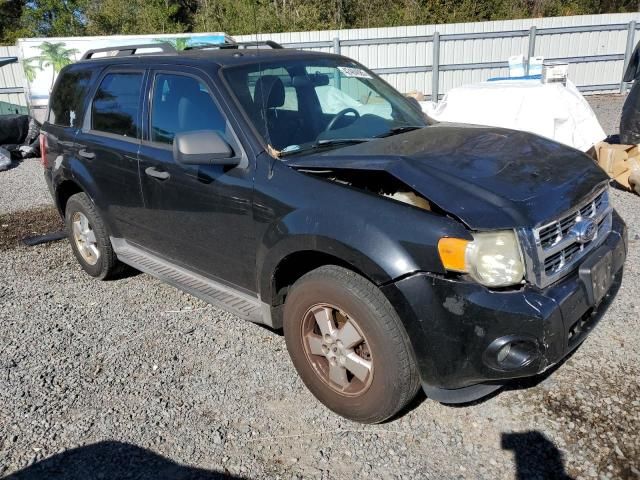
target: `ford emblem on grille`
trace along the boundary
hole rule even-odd
[[[574,236],[577,242],[581,244],[587,243],[593,240],[596,236],[598,229],[598,225],[592,220],[588,219],[584,219],[577,222],[569,231],[570,235]]]

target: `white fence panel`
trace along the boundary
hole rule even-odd
[[[21,64],[15,63],[0,68],[0,113],[9,113],[7,107],[9,105],[26,108],[26,99],[22,91],[24,83],[24,76]],[[18,49],[14,46],[0,46],[0,57],[18,57]],[[4,88],[11,90],[17,93],[5,93]],[[15,109],[11,109],[12,113]]]
[[[271,40],[294,47],[313,50],[334,51],[333,44],[335,38],[339,38],[341,54],[355,59],[380,73],[384,78],[401,91],[419,90],[428,94],[432,91],[433,44],[431,37],[436,32],[440,33],[439,80],[438,93],[442,95],[455,86],[485,80],[491,77],[507,75],[506,61],[511,55],[522,54],[528,57],[530,41],[529,34],[531,27],[536,27],[533,54],[550,59],[570,59],[569,76],[573,82],[587,92],[619,91],[628,33],[627,24],[632,21],[640,22],[640,13],[626,13],[481,22],[364,29],[294,32],[237,36],[237,41]],[[452,34],[468,34],[487,33],[485,38],[447,38]],[[581,28],[589,31],[556,32],[548,30],[568,27]],[[408,67],[423,67],[421,72],[396,71]],[[497,63],[501,65],[466,67],[465,64],[480,64],[488,62]],[[389,42],[375,44],[376,40],[387,38]],[[611,56],[610,58],[586,58],[600,55]],[[319,49],[318,42],[323,43],[323,47]],[[410,37],[429,37],[416,39]]]
[[[505,63],[511,55],[522,54],[527,56],[533,46],[532,53],[550,59],[569,59],[569,78],[586,92],[620,91],[628,33],[629,22],[637,22],[631,45],[640,39],[640,13],[625,13],[467,23],[280,33],[236,36],[237,41],[273,40],[286,46],[326,52],[336,52],[335,40],[339,39],[339,52],[379,72],[383,78],[403,92],[420,91],[430,95],[436,87],[440,96],[456,86],[482,81],[492,77],[509,75]],[[0,88],[21,88],[24,84],[22,68],[17,63],[0,69]],[[26,104],[23,94],[0,93],[0,100],[20,105]],[[18,56],[17,47],[0,47],[0,56]],[[434,35],[439,34],[439,57],[434,59]],[[439,71],[435,83],[433,72],[436,67]],[[535,37],[531,36],[531,27],[536,28]],[[566,28],[586,31],[567,31]],[[548,30],[560,28],[565,31]]]

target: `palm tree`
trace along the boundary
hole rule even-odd
[[[188,46],[189,38],[187,37],[176,37],[172,38],[164,38],[154,39],[155,41],[164,43],[168,43],[172,45],[177,51],[184,50]]]
[[[71,56],[80,52],[76,49],[69,49],[65,48],[65,43],[62,42],[54,43],[44,41],[40,46],[41,55],[27,59],[27,61],[38,61],[40,69],[44,67],[51,66],[53,70],[53,74],[52,78],[51,87],[53,87],[57,73],[65,66],[73,62]]]
[[[26,78],[29,83],[33,82],[37,74],[37,71],[41,71],[43,69],[38,66],[31,63],[33,58],[23,60],[22,65],[24,73]]]

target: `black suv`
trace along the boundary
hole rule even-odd
[[[607,176],[583,153],[535,135],[498,128],[431,122],[416,105],[362,65],[339,55],[283,49],[272,43],[252,47],[235,44],[178,52],[163,44],[157,53],[143,53],[135,46],[101,58],[92,50],[79,62],[63,68],[55,85],[41,143],[47,183],[66,224],[72,249],[86,273],[101,279],[115,276],[125,263],[236,314],[240,318],[283,330],[290,357],[306,385],[321,402],[341,415],[359,422],[382,422],[403,408],[421,386],[430,398],[443,402],[467,402],[488,394],[510,379],[535,375],[556,364],[580,344],[602,316],[620,285],[627,249],[626,226],[610,204]]]

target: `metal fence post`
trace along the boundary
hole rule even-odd
[[[432,70],[432,87],[431,102],[438,102],[439,88],[439,78],[440,56],[440,35],[437,31],[433,33],[433,37]]]
[[[630,60],[634,45],[636,26],[636,21],[630,21],[628,25],[627,38],[622,74],[619,91],[621,94],[625,92],[627,86],[623,79]]]
[[[340,38],[338,37],[334,37],[333,40],[333,50],[335,54],[340,55],[341,53],[341,49]],[[337,69],[335,73],[334,72],[335,87],[339,89],[341,88],[341,80],[340,73]]]
[[[334,53],[339,55],[341,52],[341,48],[340,41],[339,37],[334,37],[333,40],[333,49]]]
[[[526,75],[529,75],[530,59],[535,56],[536,29],[536,25],[529,28],[528,47],[528,52],[526,68]]]

